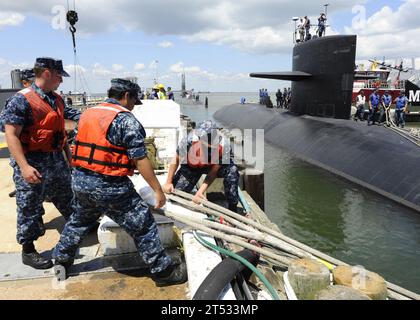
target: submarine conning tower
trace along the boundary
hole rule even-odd
[[[351,113],[352,94],[354,79],[357,37],[356,35],[338,35],[318,38],[301,43],[296,44],[293,50],[293,72],[255,73],[250,74],[251,77],[292,81],[292,98],[290,111],[298,115],[308,115],[328,118],[343,119],[350,119]]]

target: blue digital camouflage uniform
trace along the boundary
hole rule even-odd
[[[71,188],[71,172],[62,152],[30,152],[25,154],[28,163],[39,171],[42,176],[42,180],[41,184],[30,184],[26,182],[22,176],[21,171],[14,158],[10,157],[10,164],[14,171],[13,178],[16,186],[17,222],[17,240],[19,244],[24,244],[32,242],[36,240],[45,233],[42,217],[44,213],[43,202],[46,196],[50,199],[63,216],[68,219],[73,212],[73,194]],[[3,132],[5,124],[19,125],[25,127],[29,126],[33,124],[33,118],[31,109],[27,100],[23,95],[18,93],[7,101],[6,105],[0,117],[1,129]],[[33,83],[32,88],[56,110],[56,98],[52,93],[46,94]],[[76,121],[80,119],[80,112],[74,109],[65,107],[64,112],[64,118]]]
[[[208,132],[212,131],[213,122],[209,120],[199,123],[197,127],[198,129],[192,132],[185,138],[181,141],[178,147],[177,152],[181,160],[181,165],[174,177],[173,182],[174,188],[190,193],[191,193],[203,174],[208,174],[211,168],[210,164],[207,168],[191,168],[186,162],[185,158],[193,142],[198,138],[197,134],[200,135],[200,131],[204,131]],[[234,164],[233,155],[230,145],[226,139],[222,138],[220,143],[223,147],[223,153],[221,159],[221,167],[218,172],[217,176],[220,178],[224,178],[224,192],[230,208],[237,207],[239,200],[238,190],[239,182],[239,174],[238,167]]]
[[[129,177],[116,177],[103,175],[83,168],[74,168],[73,173],[73,182],[72,186],[75,194],[76,211],[64,228],[59,242],[53,251],[53,257],[60,262],[65,263],[73,260],[77,250],[83,239],[99,217],[103,214],[107,215],[118,224],[133,238],[140,255],[150,267],[152,274],[165,270],[172,262],[170,257],[165,253],[160,240],[156,223],[147,205],[136,191]],[[107,138],[112,144],[127,148],[128,158],[133,159],[141,159],[148,155],[144,143],[145,131],[139,121],[130,113],[121,113],[113,121],[108,131]],[[107,103],[120,104],[116,99],[107,99]]]

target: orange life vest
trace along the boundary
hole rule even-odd
[[[61,97],[55,93],[57,110],[53,109],[48,102],[43,99],[31,88],[27,88],[18,92],[26,98],[30,105],[34,122],[31,126],[23,128],[20,137],[21,142],[25,153],[30,152],[47,152],[62,151],[66,143],[66,137],[64,117],[64,103]]]
[[[129,110],[119,105],[107,103],[104,103],[98,106],[93,107],[84,112],[81,117],[79,122],[77,135],[75,139],[75,143],[72,147],[73,160],[72,164],[76,167],[80,167],[102,174],[112,176],[130,176],[134,174],[134,166],[128,156],[126,148],[114,145],[108,141],[107,134],[109,127],[118,114],[124,112],[130,112]]]
[[[205,148],[200,141],[196,141],[192,143],[192,144],[188,152],[187,158],[187,162],[190,167],[195,168],[206,168],[211,166],[215,164],[220,164],[220,160],[222,157],[223,151],[223,147],[219,144],[216,152],[215,148],[207,148],[210,150],[204,150]],[[210,158],[209,153],[211,153]]]

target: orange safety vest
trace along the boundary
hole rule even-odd
[[[207,155],[200,141],[196,141],[192,143],[192,144],[188,152],[187,158],[187,162],[190,167],[198,169],[203,168],[209,167],[215,164],[219,164],[222,157],[223,151],[223,147],[219,144],[217,152],[214,152],[214,148],[209,148],[211,153],[211,158],[208,154],[209,150],[208,150]]]
[[[34,123],[28,127],[24,127],[20,135],[20,139],[25,153],[30,152],[49,152],[62,151],[66,143],[66,137],[64,115],[64,103],[61,97],[55,93],[54,94],[56,98],[57,110],[53,109],[48,102],[43,99],[31,88],[27,88],[18,92],[26,98],[31,108]]]
[[[104,103],[98,106],[93,107],[84,112],[80,118],[77,135],[75,139],[75,143],[72,147],[73,160],[72,165],[75,167],[81,167],[104,175],[115,176],[132,176],[134,173],[134,166],[132,162],[128,157],[126,148],[114,145],[107,140],[107,133],[111,124],[118,114],[131,111],[119,105],[107,103]]]

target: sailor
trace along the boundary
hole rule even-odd
[[[34,69],[25,69],[21,71],[21,82],[23,87],[26,88],[30,87],[33,83],[35,79],[35,74],[33,70]]]
[[[370,112],[368,120],[368,126],[371,124],[375,124],[376,120],[376,117],[379,110],[380,102],[380,97],[378,93],[378,89],[375,89],[374,91],[369,98],[369,108]]]
[[[395,101],[396,105],[396,109],[395,113],[396,123],[399,128],[400,125],[403,129],[404,128],[405,124],[405,113],[407,112],[408,108],[408,99],[405,94],[405,91],[401,91],[399,97],[397,97]]]
[[[168,100],[172,100],[175,101],[174,93],[173,92],[171,87],[168,87],[167,90],[167,94]]]
[[[388,90],[387,89],[381,99],[381,106],[382,106],[379,119],[379,123],[383,123],[386,119],[388,123],[388,121],[390,114],[390,108],[392,104],[392,96],[390,95]]]
[[[87,102],[87,96],[86,92],[83,92],[82,99],[82,105],[85,106],[86,106]]]
[[[300,22],[298,26],[299,36],[299,40],[300,42],[304,42],[305,36],[305,25],[304,18],[300,18]]]
[[[72,107],[73,103],[73,101],[71,97],[72,96],[72,92],[70,90],[69,92],[66,100],[67,104],[68,107]]]
[[[166,100],[167,98],[165,88],[163,84],[159,84],[158,87],[159,91],[158,92],[158,99],[161,100]]]
[[[161,187],[155,175],[151,164],[147,157],[147,152],[144,141],[146,133],[140,122],[135,118],[131,111],[136,104],[142,104],[137,95],[140,90],[139,85],[124,79],[113,79],[108,94],[108,98],[105,103],[87,110],[81,117],[73,149],[73,186],[77,211],[70,219],[63,230],[60,240],[53,252],[56,268],[66,271],[73,264],[75,255],[77,250],[92,224],[103,214],[107,215],[129,234],[133,239],[140,255],[144,261],[150,268],[153,280],[160,286],[182,283],[186,281],[186,271],[185,264],[174,264],[170,256],[166,254],[160,240],[157,226],[148,206],[136,191],[132,182],[128,177],[133,175],[136,167],[155,193],[156,209],[165,206],[166,199]]]
[[[152,89],[152,93],[150,97],[150,99],[155,100],[159,99],[159,94],[158,96],[159,90],[159,89],[158,85],[155,85]]]
[[[311,40],[312,37],[310,33],[311,23],[310,18],[309,20],[308,16],[305,16],[304,19],[305,36],[305,41]]]
[[[321,13],[319,18],[318,19],[318,35],[319,37],[323,37],[325,35],[326,27],[326,21],[327,19],[325,13]]]
[[[279,88],[276,94],[277,109],[278,107],[279,109],[282,105],[283,95],[280,89]]]
[[[356,106],[357,110],[355,115],[354,116],[354,120],[356,121],[361,120],[359,121],[364,121],[364,115],[366,100],[366,98],[363,90],[362,89],[359,93],[359,94],[356,99]]]
[[[35,75],[33,69],[25,69],[20,72],[21,83],[23,87],[23,88],[27,88],[31,86],[35,79]],[[0,120],[0,131],[4,132],[4,125]],[[0,119],[4,118],[3,117],[3,113],[5,112],[5,109],[3,109],[0,114]],[[6,102],[5,106],[6,105],[7,105],[11,99],[10,97]]]
[[[269,96],[268,89],[265,89],[264,92],[264,103],[266,106]]]
[[[5,124],[6,138],[11,156],[10,163],[14,171],[13,179],[16,187],[17,221],[17,241],[22,247],[22,260],[23,264],[39,269],[47,269],[52,267],[52,261],[43,257],[35,250],[34,241],[46,233],[42,217],[44,213],[43,203],[45,196],[49,198],[66,220],[74,213],[70,168],[63,154],[63,149],[70,160],[70,151],[67,146],[64,119],[79,121],[80,111],[66,107],[62,98],[54,92],[62,82],[62,77],[70,76],[63,69],[62,61],[51,58],[37,58],[34,66],[35,81],[31,86],[20,91],[8,101],[1,118],[1,122]]]
[[[208,188],[214,181],[218,177],[224,178],[224,190],[228,204],[228,208],[232,211],[237,212],[239,198],[238,194],[239,176],[238,167],[234,164],[232,151],[228,140],[221,136],[214,122],[207,120],[198,124],[197,128],[192,131],[187,137],[183,139],[178,147],[175,162],[170,167],[166,183],[163,187],[164,193],[169,193],[173,192],[174,188],[187,192],[192,193],[196,185],[204,173],[206,176],[204,182],[195,194],[193,201],[198,204],[205,198],[204,194]]]

